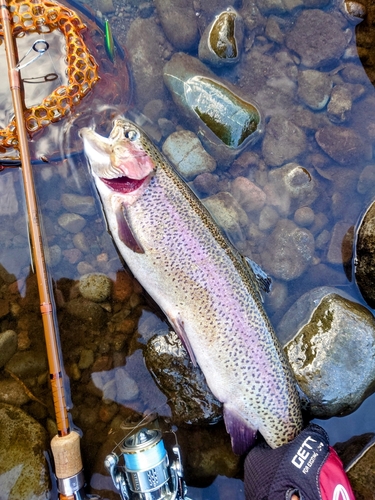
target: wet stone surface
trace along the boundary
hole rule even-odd
[[[148,342],[145,354],[145,360],[148,368],[151,372],[162,390],[171,401],[171,407],[174,420],[178,423],[200,424],[215,423],[222,418],[222,404],[214,398],[205,381],[204,375],[198,367],[193,367],[187,352],[174,332],[170,332],[167,336],[155,336]]]
[[[375,320],[372,314],[363,306],[342,295],[342,292],[327,288],[320,288],[308,292],[299,299],[286,314],[279,325],[277,331],[284,344],[284,348],[299,386],[308,399],[312,415],[321,418],[347,414],[355,410],[361,403],[375,388],[374,370],[375,358]]]
[[[46,500],[49,496],[50,486],[48,465],[45,456],[47,449],[47,437],[46,432],[40,424],[26,413],[20,409],[10,405],[0,403],[0,488],[3,498],[11,500],[31,499],[36,500]]]
[[[375,308],[374,279],[375,267],[375,248],[374,244],[375,220],[375,207],[372,203],[366,212],[357,230],[355,246],[355,276],[356,282],[364,298],[369,306],[373,309]]]

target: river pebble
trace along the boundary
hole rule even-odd
[[[11,378],[7,378],[9,379],[0,380],[0,402],[9,404],[15,406],[19,407],[28,403],[30,400],[29,396],[26,393],[20,382],[17,381]]]
[[[165,100],[166,96],[166,90],[164,86],[163,79],[164,54],[169,54],[171,49],[162,30],[153,18],[146,19],[136,18],[130,26],[126,39],[126,44],[132,67],[132,75],[134,80],[135,92],[135,100],[142,109],[149,100],[149,89],[152,88],[154,98]],[[142,38],[138,35],[142,32]]]
[[[94,215],[96,211],[94,199],[92,196],[83,196],[71,193],[63,193],[61,197],[61,203],[64,208],[69,212],[73,212],[77,214],[84,215]]]
[[[296,159],[306,148],[306,136],[303,130],[291,121],[282,116],[273,116],[268,123],[266,127],[265,134],[262,145],[262,153],[267,164],[272,167],[278,167],[289,161]]]
[[[373,202],[368,208],[360,221],[355,237],[355,276],[356,282],[363,297],[369,306],[373,309],[375,309],[375,288],[374,284],[375,268],[375,242],[374,238],[375,230],[375,205]]]
[[[193,132],[186,130],[180,130],[172,134],[167,138],[162,147],[163,152],[174,165],[181,175],[188,181],[194,179],[196,176],[205,172],[213,172],[216,168],[216,161],[206,152],[197,136]]]
[[[231,193],[245,212],[250,213],[254,212],[259,213],[264,206],[266,202],[266,195],[264,191],[255,184],[246,178],[239,176],[232,182],[231,187]]]
[[[48,368],[47,364],[47,360],[45,352],[40,352],[33,350],[35,351],[19,351],[15,353],[13,357],[9,360],[5,366],[6,369],[20,378],[23,379],[40,375],[45,372]]]
[[[330,97],[332,86],[332,77],[327,73],[315,70],[304,70],[299,73],[298,80],[298,95],[303,102],[313,110],[320,110],[325,107]]]
[[[99,304],[83,298],[79,298],[73,299],[67,302],[65,307],[67,312],[72,316],[83,321],[86,321],[99,328],[103,326],[107,318],[107,314]]]
[[[348,86],[342,85],[336,85],[333,89],[331,95],[330,100],[327,107],[328,116],[333,123],[341,123],[345,122],[349,120],[353,102],[353,98],[351,90]]]
[[[340,20],[332,14],[315,9],[301,10],[293,27],[286,37],[286,44],[288,48],[296,52],[301,57],[301,62],[305,67],[312,68],[317,68],[334,62],[338,63],[339,59],[342,55],[347,46],[348,41],[341,24]]]
[[[284,348],[299,385],[308,398],[312,415],[321,418],[343,415],[354,411],[370,393],[375,381],[375,318],[365,307],[355,302],[349,297],[336,289],[318,288],[308,292],[298,299],[285,315],[277,329],[278,335],[284,342]]]
[[[275,277],[282,280],[289,281],[298,278],[307,268],[311,263],[314,253],[315,248],[314,239],[311,233],[307,229],[298,227],[293,221],[285,219],[281,219],[272,232],[265,240],[263,244],[262,259],[261,264],[265,271]]]
[[[179,50],[192,50],[196,48],[198,44],[198,39],[199,35],[197,22],[196,13],[191,2],[187,2],[184,0],[155,0],[155,4],[162,26],[167,37],[174,47]]]
[[[177,421],[191,424],[214,423],[222,418],[222,404],[215,399],[208,387],[203,374],[199,368],[191,365],[189,355],[174,331],[166,335],[156,335],[149,340],[145,353],[145,361],[148,368],[163,391],[171,401],[172,412]]]
[[[206,28],[202,35],[199,43],[198,52],[199,58],[204,62],[217,66],[237,63],[241,55],[244,33],[244,25],[242,17],[232,8],[228,7],[226,10],[218,14]]]
[[[236,241],[243,240],[243,234],[242,227],[247,225],[249,220],[246,213],[231,194],[227,192],[221,192],[217,194],[201,200],[213,216],[218,224],[222,229],[225,232]]]
[[[16,332],[12,330],[7,330],[7,331],[0,333],[0,369],[4,366],[17,351],[17,345],[18,341]]]
[[[50,491],[49,464],[46,459],[47,453],[47,434],[41,425],[19,408],[0,402],[0,490],[3,498],[11,500],[46,500],[49,496]]]
[[[80,232],[84,228],[86,224],[86,220],[81,216],[77,214],[73,213],[63,213],[58,219],[58,224],[65,230],[69,232],[74,234]]]
[[[317,142],[324,152],[330,156],[334,160],[340,164],[346,166],[358,164],[360,162],[371,158],[371,154],[369,146],[361,136],[357,132],[350,128],[339,127],[335,126],[321,128],[317,131],[315,136]]]
[[[102,302],[106,300],[110,297],[112,285],[112,281],[106,275],[102,274],[89,274],[80,277],[78,286],[81,294],[83,298],[90,300],[94,302]]]

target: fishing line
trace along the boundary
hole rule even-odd
[[[117,443],[111,452],[112,453],[116,450],[125,439],[134,433],[134,431],[141,427],[144,423],[149,422],[150,422],[157,419],[158,415],[157,410],[161,408],[167,404],[172,399],[168,399],[167,401],[154,408],[141,419],[141,421],[132,426],[127,434],[123,437],[119,443]],[[174,433],[173,429],[172,431],[167,431],[173,433]],[[128,428],[128,426],[124,427],[122,428]],[[155,416],[152,418],[150,417]]]

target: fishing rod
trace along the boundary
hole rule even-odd
[[[36,196],[33,177],[27,133],[24,117],[20,72],[17,66],[16,44],[13,38],[10,15],[6,0],[0,0],[0,9],[8,72],[9,81],[17,127],[17,132],[22,168],[22,172],[28,217],[29,230],[38,285],[41,312],[45,337],[51,384],[58,434],[50,441],[55,465],[55,471],[60,500],[78,500],[82,498],[81,494],[84,484],[83,469],[80,448],[80,435],[75,431],[70,429],[69,418],[66,402],[57,327],[55,323],[55,306],[47,272]]]

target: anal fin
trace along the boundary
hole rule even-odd
[[[233,452],[238,455],[242,455],[248,452],[249,450],[254,444],[256,437],[257,429],[253,427],[233,409],[224,404],[224,419],[227,432],[230,433]]]
[[[118,235],[120,239],[125,245],[136,253],[144,253],[144,250],[134,234],[127,219],[125,211],[123,206],[121,204],[120,210],[116,212],[116,217],[118,228]]]

